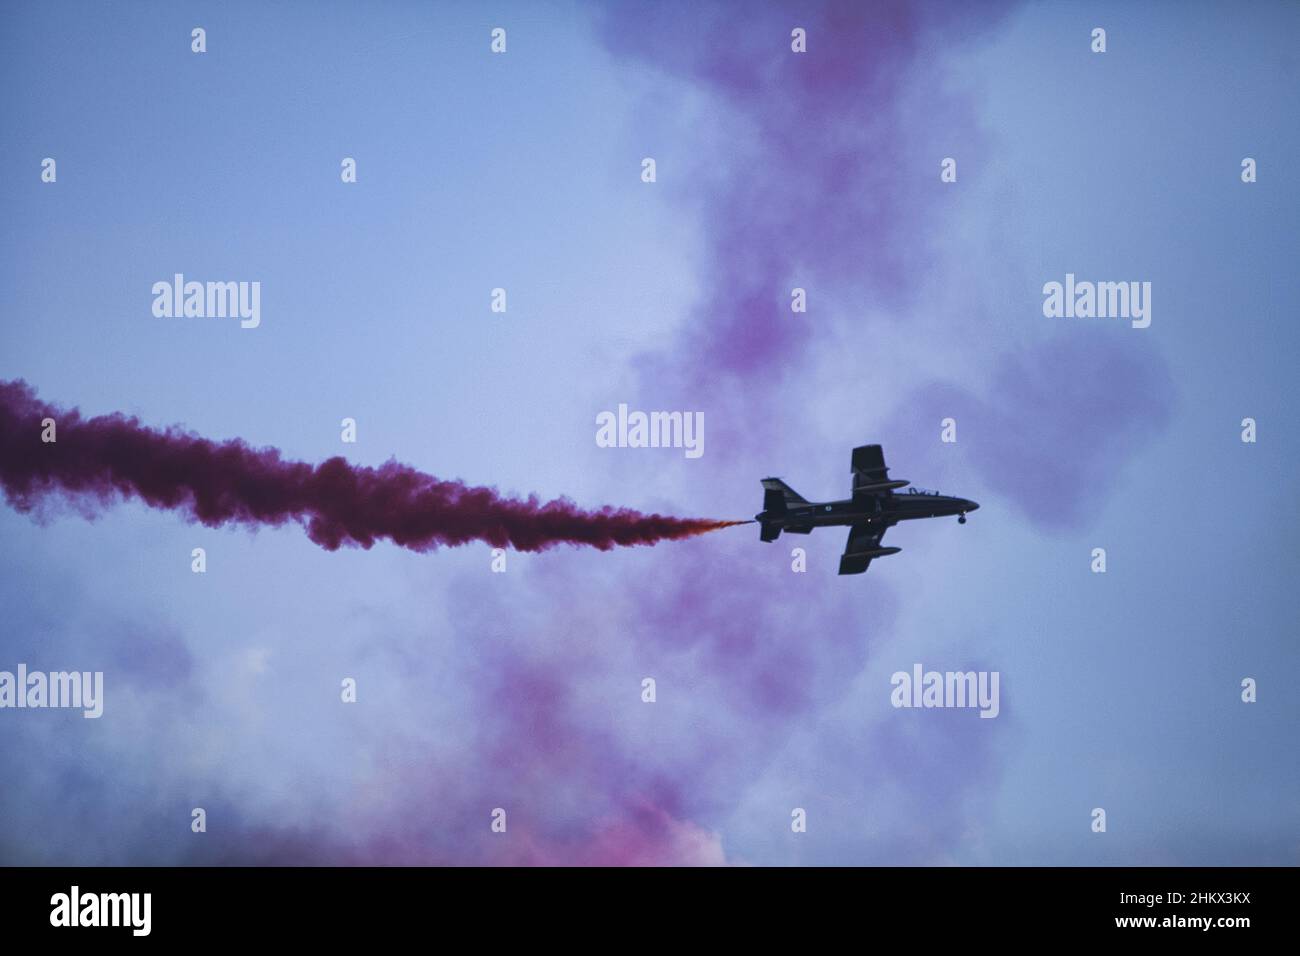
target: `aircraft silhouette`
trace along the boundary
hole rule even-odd
[[[903,520],[957,515],[959,523],[966,523],[966,513],[980,508],[976,502],[914,487],[899,495],[893,492],[911,485],[907,480],[890,480],[880,444],[856,447],[852,453],[851,468],[853,476],[852,498],[831,502],[809,503],[779,478],[762,478],[764,493],[763,511],[754,516],[761,526],[760,540],[767,542],[775,541],[782,531],[807,535],[816,527],[846,525],[850,528],[848,541],[840,562],[839,575],[865,573],[872,559],[900,552],[899,547],[882,547],[880,543],[886,530]]]

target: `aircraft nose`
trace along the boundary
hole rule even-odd
[[[964,498],[965,510],[969,512],[976,510],[980,507],[978,503]]]

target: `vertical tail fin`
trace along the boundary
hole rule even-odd
[[[765,491],[764,507],[768,510],[779,510],[783,511],[790,506],[807,504],[808,502],[783,481],[776,478],[764,478],[761,483]],[[774,509],[770,503],[776,503],[779,499],[780,504]]]
[[[774,478],[768,478],[761,480],[764,491],[763,512],[773,516],[784,515],[791,505],[807,504],[805,500],[781,480]],[[782,525],[776,521],[762,521],[761,526],[760,540],[767,542],[775,541],[781,535]]]

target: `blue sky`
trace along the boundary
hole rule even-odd
[[[212,530],[127,502],[88,522],[68,511],[41,521],[0,508],[0,665],[106,670],[104,719],[8,710],[0,758],[0,859],[16,862],[130,863],[220,859],[363,862],[665,861],[670,862],[1096,864],[1297,862],[1296,546],[1296,230],[1296,8],[1282,4],[1051,4],[963,14],[936,4],[899,60],[887,104],[861,98],[888,121],[864,182],[891,194],[897,289],[874,270],[793,263],[814,277],[808,326],[776,367],[697,382],[727,250],[720,194],[746,184],[817,196],[818,147],[861,131],[796,93],[771,81],[747,101],[710,74],[711,51],[785,41],[791,17],[818,24],[821,7],[790,5],[711,33],[682,5],[662,16],[681,46],[670,56],[623,4],[345,5],[8,4],[0,15],[0,203],[0,379],[26,378],[46,400],[281,448],[292,459],[402,460],[437,475],[522,492],[710,517],[747,517],[759,508],[758,478],[775,471],[812,498],[843,495],[850,446],[881,440],[894,474],[983,503],[968,525],[926,521],[890,532],[902,550],[858,578],[836,578],[839,532],[805,538],[810,572],[791,574],[789,545],[762,546],[748,527],[653,549],[513,555],[506,575],[491,575],[486,545],[434,553],[321,551],[296,529]],[[706,456],[595,447],[595,413],[667,396],[706,411]],[[913,665],[1002,673],[1001,717],[890,708],[889,674]],[[262,325],[152,317],[150,285],[179,271],[193,278],[262,281]],[[1043,318],[1041,287],[1065,276],[1153,283],[1153,325]],[[773,121],[808,108],[807,167],[763,167]],[[509,851],[477,825],[498,802],[520,810]],[[1054,467],[1087,479],[1050,515]],[[650,709],[637,697],[642,675],[658,674],[662,698]],[[772,705],[769,681],[798,683],[797,704]],[[504,768],[501,755],[535,738],[534,759]],[[339,704],[339,676],[357,676],[362,700]],[[958,417],[958,445],[939,444],[939,417]],[[210,833],[189,833],[192,806],[210,808]],[[494,25],[509,28],[509,53],[487,52]],[[939,183],[938,159],[957,156],[958,183]],[[789,832],[794,806],[810,809],[809,833]],[[359,421],[358,444],[339,444],[342,417]],[[194,546],[209,549],[208,574],[189,573]],[[644,155],[659,159],[660,182],[639,181]],[[209,53],[189,52],[194,25],[207,28]],[[342,157],[358,159],[358,183],[339,182]],[[487,309],[495,286],[508,288],[508,314]],[[1089,572],[1091,548],[1107,548],[1107,574]],[[1239,702],[1245,676],[1259,680],[1259,703]],[[1259,182],[1239,181],[1243,156],[1258,159]],[[58,159],[58,183],[39,182],[43,157]],[[1258,419],[1259,442],[1239,441],[1244,416]],[[1089,53],[1089,31],[1101,25],[1109,51]],[[1088,829],[1096,806],[1107,808],[1108,833]],[[844,195],[846,218],[875,198]],[[831,42],[813,29],[809,58]],[[628,842],[642,855],[600,856]]]

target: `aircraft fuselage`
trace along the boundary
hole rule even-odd
[[[862,500],[848,499],[793,506],[781,512],[764,511],[755,516],[758,521],[775,523],[788,532],[798,533],[797,528],[868,524],[892,524],[902,520],[963,515],[980,507],[974,502],[963,498],[938,494],[905,491],[901,493],[871,496]]]

